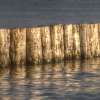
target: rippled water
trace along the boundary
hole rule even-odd
[[[0,67],[0,100],[100,100],[100,59],[91,59],[93,60],[79,61],[72,61],[63,63],[55,64],[41,65],[31,66],[25,67],[26,66],[19,67],[21,66],[4,68]]]

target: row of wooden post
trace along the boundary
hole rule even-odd
[[[54,25],[37,27],[27,28],[6,29],[0,29],[0,65],[5,65],[12,64],[16,65],[23,64],[37,64],[44,63],[57,62],[61,61],[65,59],[71,59],[84,58],[88,58],[100,56],[100,24],[79,24],[75,25],[69,24],[71,25],[64,25],[60,24],[58,25]]]

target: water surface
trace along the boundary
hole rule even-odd
[[[93,60],[77,61],[71,61],[63,63],[55,64],[39,65],[24,67],[26,66],[20,66],[4,68],[0,67],[0,100],[100,100],[100,59],[91,59]]]

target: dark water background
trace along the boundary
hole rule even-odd
[[[0,67],[0,100],[100,100],[100,59],[90,59],[92,60],[76,61],[71,61],[63,63],[55,64],[42,65],[30,66],[26,67],[24,66],[10,67],[4,68]]]

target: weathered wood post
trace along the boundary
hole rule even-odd
[[[81,56],[83,58],[87,58],[91,57],[90,44],[90,38],[89,40],[90,36],[90,32],[91,34],[89,25],[85,24],[80,24],[80,30],[79,28],[80,32],[80,42]]]
[[[81,49],[81,53],[82,57],[86,58],[90,58],[96,56],[100,55],[99,54],[99,45],[98,32],[99,34],[98,29],[98,25],[96,24],[82,24],[84,25],[80,25],[80,37],[81,45],[80,43]]]
[[[10,41],[10,33],[9,29],[0,29],[0,65],[4,66],[8,65],[10,60],[9,55]]]
[[[26,29],[25,28],[23,29],[11,29],[10,34],[10,52],[11,64],[17,65],[21,64],[25,64],[26,62]]]
[[[73,50],[74,52],[73,47],[73,29],[72,24],[68,24],[70,25],[64,25],[64,53],[65,59],[72,59],[73,55]]]
[[[79,25],[75,24],[77,25],[73,24],[75,25],[70,24],[68,25],[64,25],[64,43],[65,51],[64,49],[65,59],[69,59],[78,58],[80,57],[80,44],[79,31]]]
[[[38,64],[42,62],[42,49],[41,38],[40,27],[36,27],[38,28],[28,28],[27,31],[27,37],[26,42],[27,40],[27,47],[26,45],[27,49],[26,51],[27,55],[27,63],[30,64]]]
[[[99,49],[100,47],[100,24],[98,24],[98,35],[99,45]],[[100,55],[100,49],[99,51],[99,57]]]
[[[96,57],[100,55],[100,51],[99,40],[99,28],[98,24],[93,24],[91,25],[92,35],[91,33],[92,37],[91,40],[92,44],[92,48],[91,48],[93,56]]]
[[[42,44],[42,48],[43,62],[44,62],[48,63],[52,61],[52,56],[51,45],[51,41],[50,28],[49,26],[44,26],[46,27],[41,27],[41,32]]]
[[[80,41],[79,34],[80,36],[79,31],[79,25],[75,25],[71,26],[73,27],[72,31],[73,29],[72,33],[73,31],[73,51],[74,49],[73,56],[75,58],[80,58]]]
[[[63,29],[63,25],[59,24],[60,25],[54,25],[50,26],[51,36],[51,41],[52,55],[53,61],[56,62],[60,61],[64,59],[64,43],[63,36],[64,34]]]

